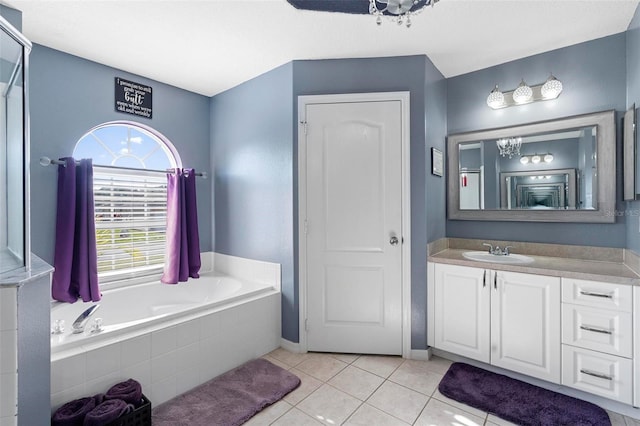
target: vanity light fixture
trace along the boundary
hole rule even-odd
[[[563,89],[563,83],[551,74],[545,83],[532,86],[527,85],[523,78],[517,88],[512,91],[503,92],[499,90],[497,83],[488,96],[486,102],[489,107],[493,109],[497,109],[527,104],[532,102],[556,99],[561,93]]]
[[[527,85],[523,79],[519,85],[515,90],[512,95],[513,99],[516,104],[522,104],[531,102],[533,97],[533,92],[531,88]]]
[[[537,154],[532,155],[522,155],[520,159],[520,163],[524,165],[530,164],[538,164],[543,161],[546,163],[550,163],[554,160],[554,156],[550,153],[544,154]]]

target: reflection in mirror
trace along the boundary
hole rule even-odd
[[[576,189],[576,174],[575,169],[564,169],[562,170],[545,170],[543,175],[538,171],[500,173],[501,208],[506,209],[574,209],[578,203]]]
[[[597,132],[595,125],[586,127],[507,138],[472,141],[459,144],[460,210],[489,209],[595,209],[597,186],[596,146]],[[546,199],[541,194],[551,188],[553,182],[557,195]],[[517,141],[515,150],[509,141]]]
[[[450,135],[448,139],[448,166],[450,171],[448,185],[448,219],[565,222],[593,222],[610,223],[615,221],[615,127],[614,110],[536,123]]]

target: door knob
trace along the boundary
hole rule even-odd
[[[399,243],[399,239],[395,236],[392,236],[390,239],[390,244],[393,246],[397,245]]]

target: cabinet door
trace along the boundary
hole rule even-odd
[[[490,359],[489,347],[490,339],[490,293],[489,285],[490,271],[485,269],[443,264],[435,264],[435,347],[453,353],[488,363]]]
[[[560,384],[561,349],[560,314],[561,287],[559,278],[518,273],[498,271],[491,282],[491,363],[494,365]]]

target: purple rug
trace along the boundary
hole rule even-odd
[[[541,426],[545,425],[600,426],[611,426],[608,415],[605,410],[591,403],[548,390],[502,375],[494,373],[463,363],[453,363],[439,384],[439,389],[442,394],[450,398],[468,405],[490,413],[509,421],[523,426],[532,425]]]
[[[171,400],[164,403],[153,409],[152,414],[152,425],[157,426],[176,426],[180,425],[197,426],[230,426],[241,425],[262,409],[279,400],[300,385],[300,379],[291,373],[263,359],[256,359],[240,366]]]

